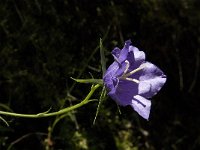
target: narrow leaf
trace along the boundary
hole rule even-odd
[[[37,116],[41,116],[45,114],[48,114],[51,110],[53,108],[50,107],[47,111],[40,113],[37,114]]]
[[[0,120],[2,120],[9,128],[9,125],[7,121],[2,117],[0,115]]]
[[[71,79],[72,79],[77,82],[82,83],[88,83],[97,84],[101,84],[102,85],[103,84],[103,80],[101,79],[76,79],[71,77]]]
[[[0,103],[0,107],[11,112],[13,112],[7,105]]]
[[[100,110],[100,107],[102,103],[106,96],[106,90],[104,85],[100,96],[99,102],[97,108],[96,114],[94,119],[93,122],[93,126],[95,124],[98,114]]]
[[[101,60],[101,64],[103,75],[103,77],[106,71],[106,61],[105,57],[104,50],[102,42],[102,40],[100,37],[100,52]]]

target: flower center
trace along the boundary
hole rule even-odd
[[[139,71],[143,69],[144,67],[145,69],[145,65],[143,64],[139,67],[129,72],[128,71],[128,70],[130,66],[130,64],[128,60],[125,60],[126,66],[124,71],[122,75],[119,79],[127,80],[130,81],[134,82],[138,84],[139,82],[139,80],[132,78],[130,78],[128,77]]]

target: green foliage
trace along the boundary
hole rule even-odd
[[[200,4],[198,0],[178,0],[174,1],[168,0],[126,0],[122,1],[116,0],[109,1],[105,0],[90,1],[86,0],[77,1],[67,0],[48,0],[44,1],[34,0],[0,0],[0,110],[7,110],[22,113],[37,113],[46,111],[50,108],[54,111],[79,102],[78,100],[84,98],[91,86],[83,84],[76,84],[70,77],[85,79],[91,78],[91,74],[95,79],[102,78],[99,48],[99,38],[102,38],[106,57],[104,61],[109,65],[112,61],[111,50],[116,46],[122,47],[124,40],[131,38],[134,45],[143,50],[147,53],[147,59],[156,64],[167,74],[168,80],[166,85],[157,96],[152,99],[153,103],[150,120],[147,122],[138,116],[130,107],[120,108],[122,114],[118,114],[118,109],[114,101],[109,98],[101,105],[95,125],[93,123],[98,103],[91,103],[80,109],[62,117],[62,119],[52,118],[34,120],[6,117],[2,117],[9,123],[9,128],[0,120],[0,149],[7,149],[10,145],[12,150],[43,149],[91,149],[118,149],[122,150],[153,149],[196,149],[200,148],[199,135],[199,104],[200,94],[198,85],[199,77],[200,12]],[[55,120],[59,120],[55,125]]]

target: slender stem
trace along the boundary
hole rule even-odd
[[[17,117],[30,118],[38,118],[47,117],[59,115],[63,114],[78,108],[90,102],[90,100],[89,100],[91,96],[92,96],[96,89],[100,87],[100,85],[98,84],[96,85],[91,87],[91,91],[88,94],[84,100],[77,104],[66,108],[60,110],[56,112],[48,113],[31,114],[22,114],[10,112],[0,111],[0,115],[4,115]]]

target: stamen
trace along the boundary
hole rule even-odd
[[[131,78],[121,78],[123,79],[134,82],[138,84],[139,84],[139,80]]]
[[[127,77],[143,69],[144,67],[145,69],[145,65],[143,64],[138,68],[137,68],[126,74],[125,73],[125,77]]]
[[[123,74],[126,74],[129,68],[130,64],[128,60],[125,60],[126,66],[126,67]]]

